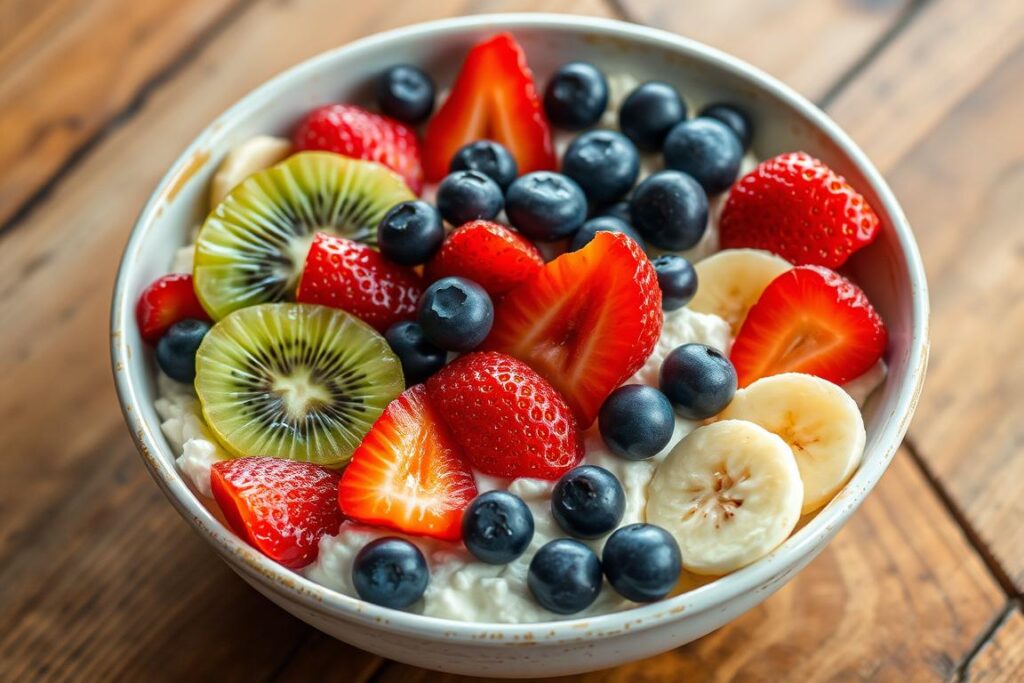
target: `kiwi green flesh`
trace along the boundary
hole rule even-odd
[[[232,313],[214,325],[197,352],[195,385],[207,423],[227,450],[236,456],[266,456],[333,466],[344,464],[389,403],[405,389],[401,365],[384,338],[359,319],[338,309],[309,304],[279,303],[254,305]]]
[[[308,250],[316,232],[323,231],[373,245],[376,240],[376,226],[391,206],[415,197],[398,175],[378,163],[347,158],[330,152],[301,152],[272,167],[254,174],[237,186],[210,214],[198,233],[194,266],[194,280],[198,298],[215,321],[240,308],[260,303],[293,300]]]

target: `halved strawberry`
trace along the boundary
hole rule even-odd
[[[192,275],[187,273],[179,273],[162,276],[149,285],[140,296],[136,308],[136,319],[143,340],[154,345],[174,323],[184,319],[211,320],[195,294]]]
[[[799,266],[783,273],[770,283],[750,310],[737,335],[729,355],[737,373],[739,386],[743,387],[762,377],[787,372],[798,372],[816,375],[837,384],[842,384],[864,373],[883,355],[887,341],[887,332],[883,322],[861,289],[835,272],[820,266]]]
[[[494,327],[482,348],[502,351],[527,362],[562,393],[585,429],[592,424],[602,403],[609,394],[642,366],[654,348],[660,335],[663,319],[660,290],[653,265],[635,242],[624,234],[598,232],[590,243],[580,250],[559,256],[505,296],[496,306]]]
[[[448,428],[428,400],[425,385],[415,385],[391,402],[355,451],[342,476],[338,499],[341,511],[349,518],[368,524],[392,528],[408,534],[434,537],[446,540],[458,540],[461,536],[461,522],[464,509],[477,494],[474,478]]]
[[[325,535],[337,533],[343,518],[336,504],[339,479],[339,473],[313,464],[266,457],[248,457],[216,462],[211,469],[211,485],[214,497],[231,527],[251,545],[272,559],[289,568],[298,569],[317,559],[319,540]]]
[[[462,276],[475,282],[485,289],[492,298],[497,298],[523,281],[543,266],[544,261],[536,247],[525,237],[502,225],[488,221],[478,220],[466,224],[450,233],[436,255],[427,263],[424,275],[429,282],[449,276]]]
[[[428,124],[424,142],[424,170],[429,181],[437,182],[447,174],[452,157],[464,144],[481,139],[495,140],[507,148],[515,158],[521,174],[539,170],[554,170],[557,163],[550,130],[534,80],[521,47],[509,33],[500,33],[475,45],[470,51],[446,101]]]

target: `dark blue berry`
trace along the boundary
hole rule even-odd
[[[567,149],[563,158],[562,172],[577,183],[591,202],[598,205],[606,204],[621,198],[632,188],[639,174],[639,156],[635,145],[621,133],[607,130],[594,130],[582,134],[573,140]]]
[[[426,120],[433,110],[435,98],[435,86],[430,76],[415,66],[402,64],[394,66],[385,71],[378,79],[378,103],[382,112],[386,115],[409,124],[417,124]]]
[[[172,325],[159,340],[156,347],[156,360],[162,371],[169,377],[179,382],[190,383],[195,380],[195,357],[200,344],[210,328],[210,323],[194,319],[184,319]]]
[[[678,251],[691,248],[699,242],[706,230],[708,218],[708,198],[702,187],[691,177],[678,171],[669,170],[656,173],[646,178],[634,191],[629,205],[634,226],[648,242],[659,248]]]
[[[622,527],[614,532],[607,540],[602,553],[602,567],[610,585],[623,597],[636,602],[652,602],[663,598],[670,593],[678,581],[682,565],[681,553],[677,542],[673,536],[662,528],[651,524],[637,523]]]
[[[619,219],[611,216],[598,216],[585,222],[573,237],[568,251],[577,251],[591,242],[597,232],[602,231],[625,234],[636,242],[642,249],[646,248],[645,240],[631,226]]]
[[[592,465],[584,465],[567,472],[556,484],[552,493],[551,508],[554,519],[563,530],[576,538],[591,539],[599,538],[614,529],[622,519],[625,507],[625,496],[622,486],[613,474],[604,468]]]
[[[522,176],[513,182],[506,195],[505,211],[512,225],[529,238],[536,241],[554,241],[572,235],[583,223],[587,214],[587,202],[583,191],[573,180],[562,174],[546,171],[539,171]]]
[[[603,403],[599,413],[599,428],[604,441],[613,453],[629,460],[643,460],[654,456],[667,446],[674,432],[675,422],[672,405],[662,392],[648,385],[628,384],[614,390]]]
[[[468,351],[482,343],[493,325],[494,313],[492,301],[484,289],[470,280],[459,277],[445,277],[431,284],[422,295],[418,307],[418,321],[427,340],[438,348],[450,351]]]
[[[563,538],[551,541],[540,548],[532,559],[528,569],[527,583],[537,602],[546,609],[559,614],[570,614],[581,611],[593,603],[601,590],[602,576],[600,561],[595,553],[586,545],[576,540]]]
[[[744,151],[749,150],[753,135],[753,128],[749,118],[743,111],[736,106],[722,103],[716,103],[707,106],[700,111],[699,116],[717,119],[729,127],[736,135],[739,140]]]
[[[731,362],[717,350],[703,344],[691,343],[676,348],[665,357],[660,372],[660,387],[681,416],[691,420],[703,420],[718,414],[730,403],[737,389],[737,375]]]
[[[504,200],[501,189],[496,182],[486,175],[476,171],[456,171],[445,177],[438,187],[436,199],[437,207],[445,221],[456,227],[471,221],[480,219],[487,220],[493,219],[502,209]]]
[[[562,66],[552,77],[545,90],[543,103],[548,119],[556,127],[573,131],[583,129],[595,124],[602,116],[607,106],[608,98],[608,85],[603,73],[593,65],[585,62],[571,62]]]
[[[601,209],[597,213],[597,215],[604,216],[609,216],[617,218],[628,224],[632,224],[632,218],[630,212],[629,202],[624,200],[615,203]]]
[[[430,574],[425,558],[419,549],[411,543],[398,537],[383,537],[370,542],[356,554],[352,571],[352,580],[358,596],[367,602],[395,609],[404,609],[418,600],[423,594],[429,582]]]
[[[659,151],[665,139],[671,129],[686,117],[686,106],[675,89],[666,83],[653,81],[642,84],[632,91],[621,104],[619,114],[619,128],[642,151]]]
[[[472,501],[464,513],[462,525],[463,541],[468,550],[479,560],[492,564],[506,564],[523,555],[534,535],[534,519],[528,506],[518,497],[506,491],[495,490],[482,494]]]
[[[445,232],[440,214],[434,206],[422,200],[413,200],[399,203],[390,209],[378,225],[378,246],[382,255],[399,264],[410,266],[423,264],[439,249],[444,240]]]
[[[506,148],[499,143],[489,140],[477,140],[460,148],[453,157],[450,166],[450,172],[465,170],[477,171],[489,177],[496,182],[503,192],[508,188],[518,175],[518,166],[516,160]]]
[[[392,350],[398,357],[401,363],[406,385],[411,386],[421,383],[445,365],[447,352],[433,345],[427,340],[422,328],[418,323],[409,320],[396,322],[385,332],[385,337]]]
[[[699,182],[709,196],[718,194],[729,188],[736,179],[743,156],[743,151],[738,138],[726,125],[715,119],[707,118],[696,118],[679,124],[669,133],[664,146],[665,167],[685,172]]]
[[[666,311],[676,310],[686,305],[695,295],[698,285],[697,275],[693,266],[687,259],[675,254],[664,254],[652,260],[662,294],[662,308]]]

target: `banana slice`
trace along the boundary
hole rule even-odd
[[[684,567],[695,574],[720,575],[741,568],[768,554],[788,537],[799,520],[803,490],[798,469],[789,449],[782,439],[753,423],[739,420],[724,420],[698,428],[677,444],[658,468],[649,487],[646,521],[661,526],[673,534],[680,546]]]
[[[249,139],[229,152],[219,166],[211,182],[210,191],[210,206],[211,210],[217,206],[231,190],[255,172],[268,168],[283,160],[290,155],[292,148],[291,142],[287,139],[261,135]]]
[[[698,312],[715,314],[724,319],[729,323],[735,337],[751,306],[756,302],[767,285],[776,277],[792,267],[786,260],[767,251],[751,249],[728,249],[717,252],[695,264],[698,286],[696,294],[689,304],[690,308]]]
[[[804,493],[802,515],[815,510],[826,504],[847,481],[859,465],[865,448],[866,434],[862,415],[854,399],[840,387],[826,380],[808,374],[784,373],[763,378],[738,391],[730,404],[720,416],[724,419],[738,419],[753,422],[782,438],[793,452],[803,485]]]

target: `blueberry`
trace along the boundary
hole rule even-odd
[[[717,119],[726,125],[735,133],[741,144],[742,149],[746,151],[750,146],[753,134],[753,128],[749,118],[743,111],[736,106],[722,103],[716,103],[707,106],[700,111],[699,116]]]
[[[428,341],[421,326],[417,322],[407,320],[395,323],[385,332],[385,337],[392,350],[398,357],[401,363],[406,385],[411,386],[421,383],[444,366],[447,354],[444,350],[438,348]]]
[[[600,561],[594,551],[579,541],[564,538],[550,541],[539,549],[530,562],[527,579],[527,584],[538,603],[548,610],[561,614],[570,614],[581,611],[593,603],[601,590],[602,576]]]
[[[708,199],[702,187],[691,177],[678,171],[666,170],[654,174],[645,179],[634,191],[630,203],[630,210],[633,220],[632,224],[653,246],[670,250],[684,250],[695,246],[705,233],[708,219]]]
[[[158,341],[156,348],[156,358],[158,365],[167,376],[179,382],[190,383],[195,380],[195,360],[197,349],[210,328],[210,323],[194,319],[184,319],[173,324]]]
[[[664,146],[665,167],[685,172],[699,182],[709,196],[718,194],[729,188],[737,178],[743,154],[739,139],[726,125],[717,120],[709,118],[696,118],[679,124],[669,133]]]
[[[614,529],[622,519],[625,507],[625,496],[622,486],[613,474],[604,468],[592,465],[583,465],[568,472],[557,482],[552,492],[551,507],[553,517],[560,527],[569,534],[578,538],[589,539],[599,538]]]
[[[667,355],[660,370],[660,387],[682,417],[693,420],[703,420],[718,414],[730,403],[737,389],[737,376],[731,361],[716,350],[703,344],[691,343],[676,348]]]
[[[628,224],[632,224],[632,218],[630,212],[629,202],[624,200],[615,203],[601,209],[597,215],[604,216],[609,216],[617,218]]]
[[[390,209],[378,225],[378,245],[381,253],[390,260],[400,264],[410,266],[423,264],[439,249],[444,240],[445,233],[440,213],[430,204],[421,200],[413,200],[399,203]]]
[[[608,85],[603,73],[593,65],[585,62],[571,62],[562,66],[552,77],[546,87],[543,101],[546,114],[551,123],[556,127],[573,131],[583,129],[595,124],[603,115],[608,103]]]
[[[503,202],[502,190],[491,178],[481,172],[464,170],[453,172],[444,178],[437,189],[436,203],[442,217],[453,226],[458,227],[470,221],[479,219],[488,220],[493,219],[502,210]]]
[[[431,78],[424,72],[415,66],[403,64],[391,67],[379,77],[377,96],[380,109],[386,115],[409,124],[417,124],[426,120],[433,110],[435,98],[435,86]]]
[[[664,82],[651,81],[640,85],[629,94],[621,104],[619,114],[619,128],[642,151],[659,151],[671,128],[686,118],[686,106],[675,89]]]
[[[539,171],[522,176],[513,182],[506,195],[505,213],[514,227],[531,239],[544,242],[557,240],[571,235],[583,224],[587,213],[586,197],[579,185],[565,175],[546,171]]]
[[[472,501],[465,511],[462,524],[463,540],[467,548],[477,559],[490,564],[506,564],[523,555],[534,535],[534,519],[528,506],[518,497],[506,491],[495,490],[482,494]]]
[[[652,260],[662,294],[662,308],[666,311],[676,310],[686,305],[695,295],[698,285],[697,275],[693,266],[687,259],[675,254],[664,254]]]
[[[477,140],[460,148],[453,157],[450,166],[450,172],[465,170],[477,171],[491,178],[504,192],[518,175],[518,166],[516,160],[506,148],[499,143],[489,140]]]
[[[603,403],[599,413],[599,428],[604,441],[613,453],[629,460],[643,460],[654,456],[667,446],[674,432],[675,422],[672,405],[664,394],[655,388],[645,385],[631,384],[622,386],[613,391]]]
[[[492,301],[484,289],[470,280],[459,277],[445,277],[431,284],[423,294],[418,305],[418,320],[426,339],[436,347],[450,351],[468,351],[482,343],[493,325],[494,313]]]
[[[422,553],[414,544],[397,537],[383,537],[370,542],[357,552],[352,569],[352,580],[357,593],[361,599],[371,603],[395,609],[403,609],[414,603],[423,595],[430,578],[428,566]]]
[[[674,537],[664,529],[656,525],[637,523],[618,528],[608,539],[602,553],[602,566],[610,585],[623,597],[636,602],[652,602],[663,598],[670,593],[678,581],[682,565],[680,549]]]
[[[618,200],[632,188],[639,174],[639,156],[635,145],[621,133],[607,130],[594,130],[582,134],[573,140],[567,149],[563,158],[562,172],[577,183],[591,202],[600,205]]]
[[[570,244],[569,251],[577,251],[590,243],[598,231],[603,231],[625,234],[636,242],[642,249],[646,249],[645,241],[629,224],[612,216],[598,216],[585,222],[575,234]]]

